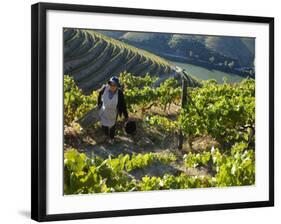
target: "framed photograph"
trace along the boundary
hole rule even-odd
[[[152,214],[274,206],[274,18],[145,9],[47,3],[38,3],[32,6],[32,197],[31,219],[45,221]]]

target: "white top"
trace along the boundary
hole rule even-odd
[[[106,85],[105,89],[101,97],[102,103],[103,101],[102,106],[99,111],[100,120],[102,125],[105,126],[111,127],[112,126],[116,123],[117,116],[117,112],[118,94],[118,88],[115,93],[111,99],[109,97],[110,86],[108,85]]]

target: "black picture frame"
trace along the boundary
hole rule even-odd
[[[31,174],[32,178],[31,183],[31,218],[38,221],[70,220],[90,218],[109,217],[169,213],[215,210],[262,207],[274,206],[274,18],[268,17],[263,17],[219,14],[158,10],[134,8],[127,8],[66,4],[45,3],[32,4],[31,23],[32,28],[31,33],[31,62],[31,97],[31,125],[32,129],[31,138],[32,147],[31,162]],[[46,87],[46,15],[47,10],[59,10],[81,12],[95,12],[119,14],[132,15],[172,17],[224,21],[249,22],[269,24],[269,122],[269,200],[265,201],[261,201],[237,203],[214,204],[190,206],[164,207],[154,208],[123,210],[105,211],[78,213],[58,214],[46,215],[46,130],[47,126],[46,117],[46,102],[47,98]]]

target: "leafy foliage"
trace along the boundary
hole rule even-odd
[[[150,190],[173,189],[183,188],[204,187],[208,187],[213,186],[213,181],[210,177],[204,176],[197,177],[192,177],[182,174],[178,176],[169,175],[165,175],[162,177],[156,177],[144,176],[140,181],[130,178],[126,173],[131,170],[148,166],[155,160],[161,159],[163,163],[163,157],[154,156],[152,153],[142,155],[140,154],[130,157],[128,154],[124,156],[120,155],[115,159],[110,158],[103,160],[98,157],[88,158],[85,154],[81,153],[74,149],[65,152],[64,171],[64,190],[65,194],[80,194],[104,192],[140,191],[138,190],[146,191]],[[164,161],[168,162],[170,160],[167,156]]]
[[[64,76],[64,120],[65,124],[69,124],[73,121],[83,116],[84,114],[97,105],[97,92],[93,91],[91,95],[85,96],[82,92],[77,86],[74,81],[72,77],[65,75]]]
[[[188,88],[188,101],[177,117],[172,120],[168,116],[146,113],[145,120],[150,126],[159,129],[165,133],[175,133],[181,129],[187,139],[209,135],[220,143],[218,147],[208,151],[198,152],[189,152],[182,156],[183,162],[187,169],[204,168],[210,171],[208,175],[190,176],[183,172],[176,176],[167,173],[162,176],[143,176],[137,180],[129,173],[137,169],[143,169],[157,163],[169,164],[179,159],[174,153],[162,154],[158,153],[128,154],[121,154],[116,157],[101,158],[95,155],[89,157],[75,149],[64,151],[64,194],[80,194],[105,192],[141,191],[171,189],[181,189],[205,187],[217,187],[251,185],[255,183],[255,153],[254,149],[255,135],[255,81],[249,78],[243,81],[235,84],[217,84],[215,80],[204,81],[202,88]],[[151,106],[156,106],[164,110],[172,103],[179,103],[181,91],[176,79],[167,79],[156,88],[154,84],[157,78],[147,75],[143,77],[137,77],[125,72],[119,75],[123,86],[127,105],[131,111],[137,110],[148,111]],[[88,96],[84,96],[71,77],[64,76],[64,117],[65,125],[70,127],[73,122],[82,116],[89,110],[97,105],[97,91]]]
[[[208,175],[194,176],[189,176],[183,173],[177,176],[166,174],[162,177],[148,176],[143,176],[140,181],[133,178],[128,175],[131,170],[144,168],[151,165],[154,161],[160,161],[166,163],[176,160],[170,154],[164,157],[151,153],[146,154],[120,155],[115,158],[110,158],[103,160],[97,156],[90,158],[74,149],[65,152],[64,171],[65,180],[64,187],[66,194],[79,194],[105,192],[140,191],[171,189],[185,189],[190,188],[213,187],[235,186],[250,185],[255,183],[255,165],[254,150],[247,150],[247,144],[242,142],[233,146],[229,155],[223,154],[217,149],[213,148],[211,152],[200,153],[196,154],[191,153],[184,155],[184,161],[188,167],[204,166],[211,162],[212,168],[216,173],[214,177]]]
[[[179,127],[179,125],[177,121],[173,121],[165,116],[155,115],[150,116],[148,115],[145,120],[150,126],[159,128],[160,129],[163,131],[168,132],[173,132],[178,131]]]
[[[253,134],[250,130],[254,130],[255,118],[255,82],[251,79],[246,79],[240,83],[234,84],[226,84],[218,85],[213,81],[209,82],[205,82],[203,87],[194,89],[190,91],[190,102],[187,103],[180,116],[179,121],[185,134],[189,136],[197,136],[209,134],[221,143],[227,143],[232,145],[234,143],[241,140],[254,141],[249,135]]]
[[[158,79],[157,77],[153,77],[147,74],[143,77],[137,76],[135,76],[130,73],[126,72],[122,72],[119,77],[122,84],[124,88],[124,89],[128,89],[137,88],[139,89],[145,86],[151,87],[156,80]]]
[[[216,186],[222,187],[227,186],[232,186],[251,185],[255,183],[255,158],[253,149],[248,149],[248,144],[244,142],[240,142],[234,144],[231,149],[230,153],[221,153],[219,149],[212,148],[211,152],[195,153],[189,153],[184,155],[184,161],[187,167],[191,168],[192,167],[205,166],[210,164],[215,173]]]
[[[136,169],[140,169],[149,166],[158,161],[164,163],[168,163],[176,159],[172,154],[162,155],[153,153],[125,155],[121,154],[114,158],[110,157],[104,160],[97,156],[93,156],[90,160],[84,153],[80,153],[75,149],[65,151],[64,156],[64,181],[65,179],[64,188],[66,194],[75,194],[80,193],[101,192],[128,191],[133,190],[137,187],[136,180],[130,178],[126,173]]]
[[[217,149],[212,151],[212,159],[217,173],[216,174],[217,185],[220,187],[229,186],[233,186],[250,185],[255,184],[255,154],[253,149],[247,149],[248,145],[245,142],[235,143],[231,149],[231,155],[223,154]]]
[[[190,168],[194,168],[198,166],[202,166],[207,165],[211,158],[211,154],[210,152],[194,153],[190,152],[187,154],[185,154],[183,158],[186,166]]]
[[[180,98],[181,94],[181,89],[178,84],[178,81],[174,78],[169,78],[162,82],[159,87],[154,87],[153,85],[159,78],[147,75],[143,77],[138,77],[133,75],[129,73],[124,72],[120,74],[120,78],[121,84],[122,82],[124,86],[124,90],[125,98],[130,111],[134,111],[138,105],[143,112],[149,109],[153,106],[160,106],[166,112],[166,108],[170,106],[172,102],[175,103],[179,103]]]

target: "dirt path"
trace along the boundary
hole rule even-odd
[[[183,156],[189,150],[189,145],[184,145],[183,151],[179,151],[177,148],[178,137],[176,133],[164,133],[150,126],[144,122],[140,115],[130,118],[136,121],[137,127],[137,132],[133,136],[125,133],[123,129],[123,124],[119,121],[117,125],[116,135],[114,141],[110,143],[101,130],[101,128],[96,128],[92,130],[77,133],[75,137],[75,130],[72,130],[73,137],[68,139],[65,148],[69,148],[73,147],[84,153],[89,157],[95,155],[106,160],[109,156],[116,157],[121,154],[125,155],[126,154],[132,155],[133,153],[137,154],[153,153],[165,154],[166,153],[171,153],[176,156],[177,160],[168,164],[158,162],[141,169],[135,169],[130,173],[134,178],[139,179],[143,176],[147,175],[152,176],[162,176],[165,174],[177,175],[183,172],[189,175],[207,175],[209,170],[201,168],[188,168],[184,165]]]

